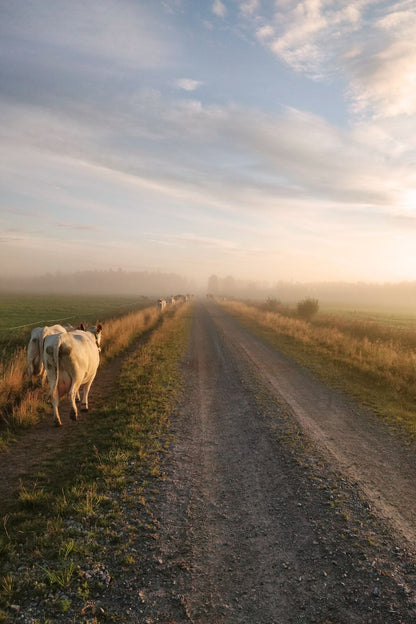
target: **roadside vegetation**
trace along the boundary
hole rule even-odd
[[[115,391],[94,410],[94,417],[84,423],[65,439],[65,448],[57,448],[34,473],[23,477],[17,499],[3,501],[0,537],[0,554],[2,578],[0,582],[0,621],[9,621],[9,616],[18,615],[22,604],[30,604],[33,620],[46,624],[58,621],[65,615],[65,621],[118,622],[117,614],[105,613],[99,603],[99,598],[115,574],[127,574],[139,565],[140,553],[135,547],[135,540],[155,530],[154,521],[148,508],[147,499],[158,485],[163,469],[163,457],[170,443],[169,422],[176,403],[180,380],[179,363],[187,346],[192,310],[189,303],[163,315],[155,330],[147,335],[147,341],[128,357],[123,366]],[[123,508],[134,505],[137,520],[134,525],[125,526]],[[157,318],[145,310],[141,314],[145,328]]]
[[[27,372],[26,347],[32,327],[26,329],[24,347],[17,343],[12,350],[9,341],[8,354],[4,353],[0,363],[0,450],[19,429],[29,426],[36,422],[46,413],[50,413],[47,383],[42,384],[40,379],[34,382],[29,379]],[[137,336],[155,326],[160,318],[160,314],[156,306],[147,306],[137,310],[127,313],[125,307],[118,308],[115,317],[114,302],[109,304],[107,300],[108,310],[100,315],[100,321],[103,320],[103,328],[102,349],[100,357],[100,366],[125,348]],[[89,312],[85,314],[85,301],[78,301],[80,315],[83,311],[84,315],[75,317],[80,321],[84,320],[88,323],[96,322],[99,301],[90,302]],[[49,319],[42,319],[40,324],[52,324],[63,317],[53,317]],[[111,313],[114,317],[104,318],[110,314],[110,305],[113,307]]]
[[[269,300],[263,304],[249,304],[231,301],[221,304],[234,316],[283,352],[300,363],[310,368],[324,381],[348,393],[361,403],[373,409],[391,424],[416,440],[416,322],[400,324],[386,317],[377,321],[334,314],[315,313],[306,321],[298,312],[282,305],[276,301]]]

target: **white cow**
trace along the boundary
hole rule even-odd
[[[161,312],[166,308],[167,304],[166,299],[162,298],[163,299],[159,299],[157,303],[159,311]]]
[[[98,324],[85,330],[76,330],[70,333],[63,333],[46,337],[44,343],[44,352],[43,357],[50,388],[50,392],[55,424],[58,426],[62,425],[58,409],[59,399],[68,394],[72,405],[71,418],[77,421],[78,415],[76,400],[80,387],[82,392],[81,410],[88,411],[88,395],[98,368],[102,325]]]
[[[30,378],[34,376],[38,377],[44,373],[43,354],[44,341],[47,336],[62,333],[67,331],[65,327],[57,324],[52,326],[38,327],[32,330],[31,335],[27,349],[27,353],[28,373]]]

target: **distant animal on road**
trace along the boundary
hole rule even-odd
[[[166,308],[167,304],[166,299],[163,298],[158,300],[157,305],[160,312],[161,312]]]
[[[63,396],[68,395],[72,405],[71,418],[77,421],[78,413],[76,402],[77,395],[81,390],[81,411],[88,411],[88,395],[98,369],[102,326],[99,322],[97,325],[89,328],[85,331],[81,329],[68,333],[63,333],[47,336],[44,341],[43,359],[50,388],[50,395],[53,408],[54,421],[57,426],[62,425],[58,409],[59,401]]]
[[[37,327],[32,330],[27,349],[27,354],[28,372],[30,379],[33,376],[39,377],[44,373],[43,354],[44,341],[47,336],[62,333],[66,333],[67,329],[63,326],[58,324],[51,326]]]

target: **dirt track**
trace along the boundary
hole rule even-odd
[[[129,571],[108,567],[112,580],[99,601],[104,612],[118,613],[118,622],[148,624],[283,624],[316,622],[320,624],[407,623],[416,622],[416,593],[414,489],[412,482],[415,452],[400,443],[373,415],[362,412],[351,401],[325,387],[303,369],[258,340],[216,306],[197,304],[188,352],[183,363],[184,385],[183,398],[172,420],[174,439],[161,492],[153,496],[152,509],[157,532],[151,535],[141,535],[130,545],[140,556],[140,566]],[[110,392],[109,377],[119,369],[120,361],[102,370],[95,391],[104,384]],[[137,508],[125,508],[125,527],[137,520]],[[53,434],[73,436],[51,427]],[[18,622],[29,622],[22,612]]]
[[[239,327],[228,317],[218,311],[214,317],[225,334],[254,366],[263,381],[268,384],[275,395],[283,398],[290,408],[293,415],[308,435],[324,452],[326,457],[349,478],[359,483],[368,501],[380,515],[389,521],[393,528],[416,549],[416,450],[390,431],[378,416],[357,407],[352,400],[339,393],[331,391],[305,370],[258,340],[253,335]]]

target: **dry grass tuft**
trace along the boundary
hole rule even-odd
[[[27,376],[27,367],[26,354],[24,348],[18,348],[12,358],[6,362],[0,364],[0,415],[3,421],[7,421],[11,414],[14,405],[18,402],[29,383]]]
[[[104,324],[103,331],[102,343],[101,362],[109,360],[127,347],[134,337],[139,335],[151,328],[155,326],[160,317],[160,313],[156,307],[153,306],[110,321]]]

